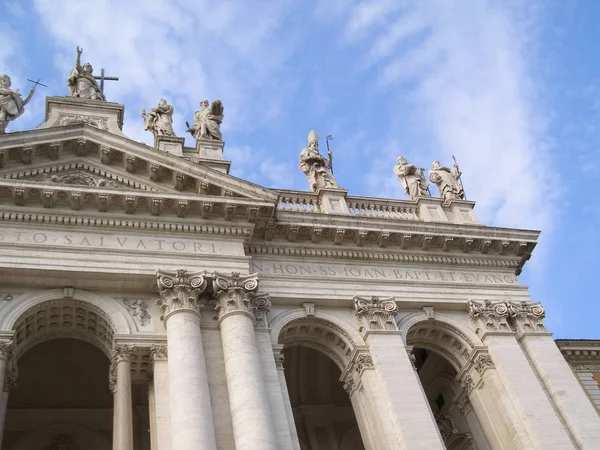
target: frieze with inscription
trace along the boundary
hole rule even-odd
[[[237,249],[226,243],[207,240],[166,238],[162,239],[151,237],[131,236],[112,234],[69,232],[50,231],[46,232],[12,229],[0,229],[0,245],[5,247],[9,244],[22,245],[35,245],[55,247],[63,247],[87,249],[110,249],[131,251],[164,252],[198,254],[214,254],[237,253]]]
[[[462,271],[429,270],[398,267],[363,267],[352,265],[334,264],[286,263],[255,261],[250,263],[250,272],[257,272],[262,276],[283,276],[299,278],[308,277],[313,278],[324,278],[374,280],[383,280],[411,282],[467,283],[495,285],[518,285],[518,280],[514,274],[495,274],[480,272]]]

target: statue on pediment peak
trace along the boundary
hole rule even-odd
[[[24,100],[18,90],[12,90],[11,87],[12,83],[10,77],[6,74],[0,74],[0,134],[4,134],[9,121],[13,121],[21,115],[23,114],[25,105],[30,101],[35,91],[35,85],[31,90],[26,98]]]
[[[202,100],[200,103],[200,109],[194,113],[194,121],[191,126],[186,121],[187,129],[197,141],[201,139],[215,140],[222,141],[222,136],[220,127],[224,117],[224,107],[221,101],[217,99],[209,105],[209,100]]]
[[[319,151],[318,136],[313,129],[308,136],[308,146],[302,150],[299,159],[299,167],[308,179],[310,189],[314,192],[321,188],[340,188],[331,170],[332,166],[332,155],[330,151],[328,153],[328,159],[324,158]]]
[[[76,65],[68,76],[69,96],[84,99],[106,101],[105,97],[94,76],[92,65],[88,62],[84,63],[82,67],[80,60],[83,50],[78,45],[77,52]]]
[[[428,188],[428,183],[425,178],[424,174],[425,168],[417,168],[414,164],[409,164],[404,157],[401,156],[397,158],[397,162],[393,169],[394,172],[403,186],[406,193],[411,200],[415,200],[419,197],[429,197],[430,195]]]
[[[144,126],[145,130],[150,131],[154,134],[155,137],[160,136],[175,136],[172,124],[172,118],[174,111],[174,107],[168,104],[165,99],[160,99],[160,100],[157,106],[151,109],[150,113],[146,113],[145,109],[141,109],[141,115],[144,120]]]
[[[441,197],[444,201],[457,200],[465,199],[464,189],[460,180],[461,174],[457,164],[455,163],[453,170],[442,166],[438,160],[436,160],[432,163],[432,167],[430,170],[429,178],[431,182],[437,185]]]

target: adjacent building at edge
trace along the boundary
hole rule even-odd
[[[489,227],[477,221],[472,201],[419,197],[416,201],[357,197],[340,188],[318,187],[315,192],[272,190],[228,175],[230,162],[223,158],[223,141],[199,137],[196,148],[185,147],[182,137],[158,136],[154,147],[133,141],[122,133],[123,105],[69,97],[47,97],[45,122],[36,129],[0,135],[0,423],[2,450],[331,450],[444,449],[461,450],[600,449],[598,402],[599,344],[588,341],[556,341],[545,327],[543,305],[532,301],[517,277],[536,245],[538,231]]]

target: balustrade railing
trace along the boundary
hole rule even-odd
[[[420,221],[420,219],[417,206],[411,202],[398,200],[399,201],[371,198],[351,197],[347,197],[347,204],[351,214],[362,217],[367,217],[384,219]]]
[[[394,200],[363,197],[353,197],[349,196],[346,200],[351,215],[363,217],[367,217],[383,219],[420,221],[418,209],[414,202],[399,200]],[[280,195],[277,207],[278,211],[306,213],[321,213],[317,195],[309,192],[295,191],[279,191]]]

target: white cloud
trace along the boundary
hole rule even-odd
[[[400,9],[397,2],[381,0],[358,4],[350,12],[345,25],[350,44],[361,38],[357,43],[371,49],[364,62],[367,67],[378,62],[380,89],[398,93],[404,108],[410,109],[411,117],[407,122],[405,114],[392,115],[388,134],[382,140],[383,153],[375,158],[369,175],[371,188],[384,189],[386,195],[396,194],[395,180],[390,170],[382,173],[381,167],[389,167],[400,153],[407,153],[412,163],[429,167],[433,159],[439,159],[448,166],[452,164],[452,155],[456,155],[464,175],[465,187],[470,198],[477,201],[477,212],[484,223],[503,226],[534,227],[550,230],[555,219],[558,181],[544,136],[544,110],[532,82],[532,75],[527,61],[535,57],[528,31],[535,17],[518,2],[506,3],[487,1],[465,3],[460,1],[412,2]],[[420,148],[421,152],[400,150],[399,142]]]

